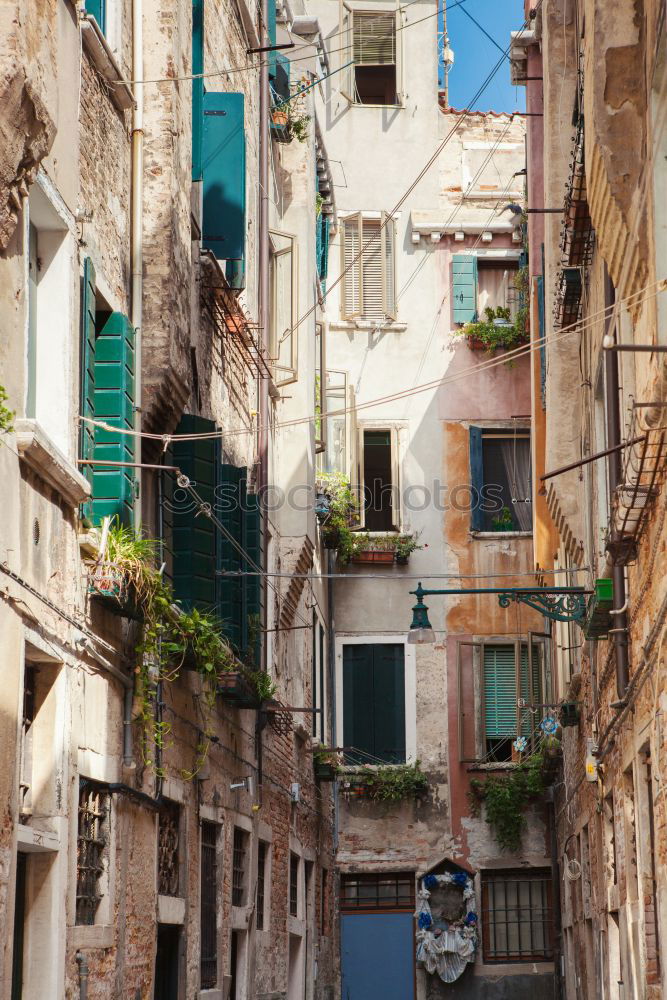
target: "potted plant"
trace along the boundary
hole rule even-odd
[[[485,318],[468,323],[455,332],[455,336],[462,336],[466,337],[470,350],[485,350],[491,352],[495,350],[515,348],[528,342],[529,336],[526,325],[527,319],[527,311],[525,307],[520,308],[514,321],[512,321],[509,308],[500,306],[495,308],[486,307],[484,311]]]
[[[218,677],[216,693],[223,699],[232,703],[238,707],[247,708],[257,708],[260,702],[256,691],[243,670],[239,669],[226,672]]]
[[[319,780],[326,781],[332,781],[336,779],[341,761],[340,753],[320,745],[315,751],[313,755],[313,760],[315,777]]]
[[[117,519],[105,519],[100,532],[98,559],[93,563],[88,563],[88,591],[92,599],[102,598],[112,612],[135,619],[138,613],[137,604],[138,595],[149,593],[153,589],[152,582],[153,566],[157,549],[155,542],[120,524]]]
[[[405,534],[398,537],[395,544],[395,556],[397,565],[406,565],[412,552],[421,549],[425,546],[418,544],[419,535],[411,534]]]
[[[395,536],[390,535],[372,537],[365,532],[356,537],[351,561],[357,563],[375,563],[392,564],[394,560]]]
[[[329,506],[328,514],[320,519],[320,536],[324,547],[335,550],[340,564],[345,566],[354,553],[357,543],[351,526],[358,513],[359,505],[346,477],[339,473],[331,473],[323,477],[322,487]]]
[[[428,778],[421,768],[420,761],[416,760],[413,764],[403,764],[374,766],[364,765],[345,774],[343,785],[344,793],[349,797],[363,798],[377,802],[396,802],[408,799],[422,800],[428,791]]]
[[[505,505],[498,514],[492,520],[492,530],[498,532],[506,532],[514,530],[514,523],[511,509]]]

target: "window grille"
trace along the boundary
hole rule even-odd
[[[414,873],[373,873],[371,874],[354,874],[344,875],[341,880],[340,902],[341,910],[413,910],[415,905],[414,890]]]
[[[247,834],[239,828],[234,827],[233,852],[232,887],[232,905],[241,907],[244,903],[245,893],[245,876],[247,845]]]
[[[532,872],[520,871],[488,872],[482,874],[482,930],[483,958],[485,963],[549,961],[553,958],[552,933],[551,877],[547,870],[536,870]]]
[[[298,885],[299,863],[299,857],[292,853],[290,857],[289,886],[289,911],[291,916],[298,917]]]
[[[109,795],[102,787],[83,778],[80,783],[78,811],[76,911],[76,925],[93,925],[102,894],[100,883],[104,870],[105,853],[108,841]]]
[[[264,930],[265,916],[265,881],[267,853],[267,843],[261,840],[258,845],[258,862],[257,885],[256,912],[256,929],[260,931]]]
[[[200,989],[214,988],[217,984],[217,838],[218,829],[215,823],[203,822],[201,832],[200,918],[201,922],[200,935]]]
[[[177,804],[167,802],[160,808],[159,819],[158,852],[158,892],[162,895],[175,896],[179,894],[180,870],[180,809]]]

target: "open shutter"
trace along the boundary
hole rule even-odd
[[[399,437],[399,430],[396,426],[391,429],[391,473],[392,477],[391,486],[392,525],[395,530],[400,531],[402,526],[401,491]]]
[[[109,466],[93,465],[93,492],[90,507],[93,523],[98,524],[106,517],[117,517],[122,524],[131,526],[133,522],[134,487],[135,475],[133,467],[119,463],[135,463],[136,438],[131,434],[121,432],[134,430],[135,332],[127,317],[120,313],[112,313],[98,332],[95,343],[94,384],[94,410],[96,418],[109,424],[118,430],[107,430],[95,427],[94,460],[117,463]]]
[[[479,759],[477,746],[475,690],[475,658],[481,656],[482,644],[473,642],[457,642],[457,700],[458,722],[458,746],[460,762],[473,762]]]
[[[517,723],[515,648],[513,645],[485,645],[483,651],[484,719],[485,740],[515,738]]]
[[[375,746],[372,722],[373,702],[373,647],[368,644],[345,644],[343,648],[343,743],[346,748],[352,748],[346,754],[346,759],[351,763],[369,763],[375,755]]]
[[[219,540],[220,549],[219,568],[223,573],[239,573],[244,567],[240,549],[243,545],[242,528],[241,481],[246,477],[246,469],[224,464],[220,468],[220,510],[219,519],[231,537],[221,533]],[[245,615],[244,588],[244,578],[238,575],[232,576],[222,575],[219,580],[218,595],[219,612],[225,634],[238,651],[242,653],[247,635],[247,619]]]
[[[352,104],[355,99],[355,72],[353,46],[354,16],[352,10],[341,0],[339,4],[339,36],[340,40],[339,69],[341,76],[340,88],[342,96]]]
[[[382,245],[382,258],[384,271],[383,278],[384,301],[383,306],[384,315],[391,320],[395,320],[397,315],[396,284],[395,223],[386,213],[382,212],[381,221]]]
[[[202,166],[203,191],[202,246],[213,252],[218,259],[241,260],[245,258],[246,204],[246,149],[244,125],[244,95],[240,93],[205,92],[203,98]]]
[[[267,7],[267,28],[268,44],[260,40],[260,45],[267,44],[272,47],[276,45],[277,31],[276,0],[268,0]],[[268,52],[268,73],[270,81],[275,79],[278,53],[275,51]]]
[[[202,181],[202,148],[203,110],[205,86],[203,76],[192,80],[192,181]],[[192,75],[202,74],[204,61],[204,21],[203,12],[204,0],[192,0]]]
[[[85,258],[82,285],[81,310],[80,370],[81,378],[80,401],[80,413],[83,418],[95,419],[95,346],[96,338],[95,323],[96,301],[96,280],[94,264],[90,258]],[[89,461],[94,458],[95,428],[91,423],[80,421],[80,458]],[[93,469],[92,465],[83,465],[80,470],[92,487]],[[85,514],[90,517],[90,510],[86,508]]]
[[[537,278],[538,315],[539,333],[540,379],[540,387],[542,408],[546,409],[546,344],[544,338],[546,333],[545,322],[545,307],[544,284],[544,278],[540,274]]]
[[[395,49],[396,71],[396,101],[397,105],[403,105],[405,102],[405,96],[403,90],[404,56],[403,40],[405,33],[401,20],[402,16],[402,8],[399,2],[395,16]]]
[[[402,644],[383,644],[373,645],[373,718],[374,756],[383,761],[396,764],[404,763],[406,758],[405,727],[405,691],[404,648]]]
[[[477,314],[477,257],[469,254],[454,254],[452,260],[452,288],[453,316],[454,322],[463,324],[475,321]]]
[[[173,499],[173,579],[174,595],[188,610],[194,607],[208,611],[215,610],[216,578],[216,531],[213,521],[201,513],[189,493],[176,487]],[[213,506],[215,499],[217,449],[220,443],[215,439],[181,441],[174,438],[172,455],[174,463],[190,480],[200,498]],[[183,415],[176,431],[177,435],[210,433],[216,429],[213,421],[194,415]]]
[[[349,216],[343,221],[341,229],[342,253],[342,268],[344,272],[344,283],[342,299],[343,318],[348,320],[361,315],[363,308],[362,273],[362,258],[358,256],[363,245],[363,226],[361,212],[354,215]]]
[[[107,0],[85,0],[85,9],[87,14],[93,16],[96,20],[99,27],[104,35],[106,32],[106,12]]]
[[[482,428],[470,426],[469,431],[471,506],[471,529],[480,531],[484,529],[485,520],[483,506],[482,489],[484,484],[482,438]]]

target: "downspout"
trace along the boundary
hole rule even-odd
[[[329,688],[331,700],[331,719],[332,741],[334,747],[337,743],[337,711],[335,665],[335,625],[334,616],[335,612],[334,593],[335,580],[333,576],[334,568],[334,555],[331,550],[327,550],[327,572],[329,576],[327,592],[327,639]],[[333,784],[334,814],[334,825],[333,848],[337,852],[339,829],[339,806],[338,783],[336,778]]]
[[[142,306],[143,252],[142,240],[143,230],[143,153],[144,139],[143,116],[143,0],[132,0],[132,73],[135,102],[132,115],[131,214],[131,322],[135,332],[135,393],[134,430],[140,435],[142,422]],[[139,526],[141,520],[141,490],[135,489],[134,506],[134,523]],[[139,457],[141,453],[141,439],[137,438]]]
[[[608,471],[610,495],[614,493],[621,483],[622,471],[621,451],[617,447],[621,444],[618,356],[616,351],[609,350],[605,352],[605,390],[608,446],[617,449],[608,455]],[[616,662],[616,681],[618,698],[623,699],[628,685],[629,674],[627,601],[624,568],[612,557],[612,574],[616,611],[614,615],[614,627],[608,631],[613,637]],[[613,304],[614,298],[613,286],[607,276],[605,294],[605,304],[607,308]],[[608,328],[612,325],[609,317],[607,322]]]
[[[77,963],[79,967],[78,971],[79,985],[79,1000],[87,1000],[88,994],[88,986],[89,970],[88,961],[85,953],[81,951],[77,951],[75,957]]]
[[[261,343],[265,359],[269,358],[270,291],[269,284],[269,158],[270,154],[269,107],[270,96],[269,91],[268,60],[263,60],[259,72],[259,219],[258,276],[259,319]],[[259,375],[258,382],[259,404],[259,430],[258,435],[259,469],[258,482],[260,502],[265,504],[261,515],[264,521],[263,544],[263,569],[267,571],[269,538],[267,527],[266,490],[269,480],[268,455],[268,427],[269,393],[268,379]],[[273,0],[261,0],[261,28],[260,41],[262,46],[268,45],[268,3]],[[262,582],[265,613],[265,626],[268,610],[268,596],[267,579],[264,575]],[[263,668],[267,670],[267,633],[265,632],[262,647]]]

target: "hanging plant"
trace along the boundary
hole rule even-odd
[[[469,800],[473,816],[480,816],[483,803],[485,818],[489,824],[500,847],[512,852],[519,851],[526,824],[524,806],[541,799],[546,788],[543,753],[539,752],[531,756],[507,773],[499,776],[493,775],[483,781],[473,778],[470,783]]]
[[[416,760],[413,764],[389,765],[377,767],[366,765],[348,774],[347,785],[350,790],[360,789],[356,794],[374,801],[397,802],[407,798],[420,799],[428,792],[428,780],[426,774],[421,770],[420,761]]]
[[[16,413],[4,405],[8,398],[7,392],[4,387],[0,385],[0,432],[5,433],[13,431],[13,420]]]
[[[351,530],[352,521],[358,517],[359,504],[347,478],[339,473],[331,473],[322,476],[322,492],[328,503],[328,512],[321,515],[320,522],[321,538],[325,548],[334,549],[341,565],[347,565],[361,541],[359,534]],[[320,500],[320,508],[325,506]]]

